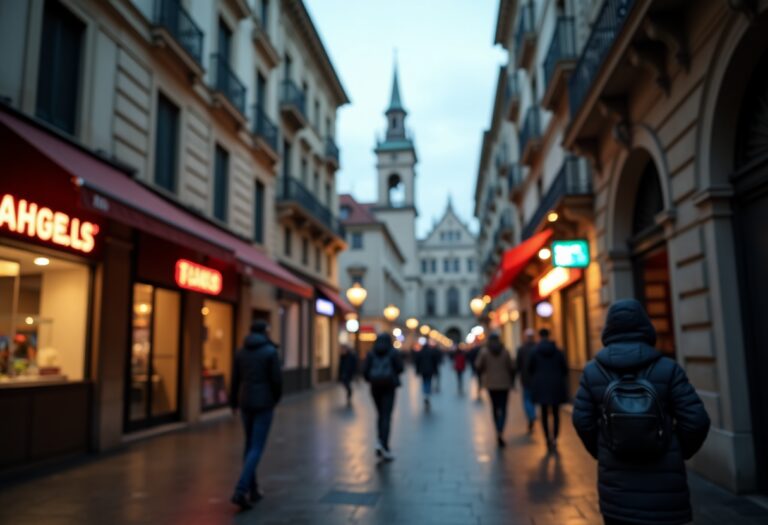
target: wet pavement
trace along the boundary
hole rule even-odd
[[[411,370],[406,370],[404,386],[398,391],[391,444],[397,460],[383,465],[374,458],[374,413],[366,387],[358,382],[353,405],[347,408],[341,388],[328,388],[287,398],[279,408],[259,475],[266,498],[250,511],[238,514],[228,501],[238,473],[242,451],[240,422],[228,418],[133,444],[116,453],[101,456],[55,473],[0,488],[0,523],[27,524],[217,524],[234,523],[283,524],[458,524],[601,525],[595,490],[596,463],[583,451],[564,411],[559,455],[548,455],[538,426],[534,436],[528,436],[518,394],[511,397],[506,449],[496,448],[487,401],[458,393],[454,374],[444,367],[442,392],[433,396],[432,411],[424,412],[417,382]],[[733,496],[696,476],[690,476],[697,524],[768,524],[768,511],[746,498]]]

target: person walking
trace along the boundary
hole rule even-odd
[[[378,334],[372,350],[368,353],[364,366],[364,378],[369,382],[372,396],[377,412],[377,419],[378,441],[376,447],[376,456],[387,461],[391,461],[395,458],[390,449],[389,439],[391,427],[391,419],[394,406],[396,390],[400,385],[399,375],[403,372],[403,363],[401,357],[394,348],[390,334]]]
[[[476,396],[475,398],[478,402],[481,398],[481,390],[482,388],[480,375],[477,369],[476,362],[478,356],[480,352],[480,346],[476,344],[467,352],[467,360],[470,366],[472,375],[476,380]]]
[[[502,344],[499,334],[493,333],[489,335],[486,348],[482,349],[477,358],[475,366],[482,380],[482,384],[488,391],[491,400],[492,414],[497,436],[497,445],[502,449],[506,444],[503,435],[507,414],[508,397],[510,389],[514,388],[514,384],[516,371],[513,360]]]
[[[610,307],[602,334],[603,348],[584,369],[574,404],[573,424],[586,449],[598,462],[598,488],[600,507],[606,525],[641,524],[684,524],[693,520],[684,460],[690,459],[701,447],[709,431],[710,421],[704,406],[680,365],[655,349],[656,332],[642,305],[634,299],[617,301]],[[631,399],[631,403],[621,403],[624,394]]]
[[[263,453],[273,418],[274,410],[282,395],[282,375],[279,357],[275,345],[269,338],[269,326],[265,321],[257,320],[251,324],[249,335],[245,338],[243,347],[237,351],[233,364],[230,404],[234,414],[240,411],[245,434],[245,449],[243,467],[231,501],[243,510],[251,509],[251,504],[261,499],[263,495],[259,490],[256,480],[256,470]]]
[[[541,420],[549,452],[557,452],[557,440],[559,433],[559,413],[560,405],[567,401],[567,387],[566,383],[568,371],[566,361],[563,353],[550,338],[550,331],[545,328],[539,331],[540,341],[531,355],[527,368],[530,378],[534,403],[540,405]],[[550,413],[552,420],[552,432],[549,425]]]
[[[431,405],[430,399],[432,391],[432,382],[433,378],[438,372],[439,363],[441,358],[440,352],[434,344],[430,340],[420,351],[416,353],[415,358],[416,371],[422,380],[422,390],[424,398],[424,402],[425,408],[429,409]]]
[[[516,356],[516,365],[517,369],[520,374],[520,381],[522,388],[523,407],[528,421],[528,433],[532,435],[536,418],[536,411],[533,399],[531,375],[528,367],[531,355],[536,350],[535,333],[532,328],[527,328],[524,333],[525,339],[523,344],[518,348]]]
[[[460,394],[463,392],[463,375],[465,371],[466,367],[466,358],[465,354],[461,349],[457,347],[455,351],[453,362],[453,366],[456,373],[457,374],[458,390]]]
[[[339,380],[346,390],[347,404],[351,404],[353,392],[352,387],[352,382],[357,372],[357,357],[349,346],[343,344],[342,348],[342,352],[339,359],[339,370],[338,374]]]

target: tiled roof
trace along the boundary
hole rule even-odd
[[[350,194],[341,194],[339,198],[339,203],[340,207],[349,207],[349,213],[347,217],[341,221],[343,225],[368,224],[376,224],[379,222],[376,218],[372,211],[373,204],[369,203],[360,203],[354,199]]]

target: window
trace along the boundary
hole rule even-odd
[[[443,272],[446,273],[450,273],[451,271],[451,261],[449,258],[445,258],[443,262]]]
[[[227,152],[220,146],[216,144],[214,164],[213,199],[213,213],[214,217],[223,222],[227,222],[228,192],[228,171],[229,157]]]
[[[436,316],[436,292],[432,289],[427,289],[426,294],[426,311],[428,316]]]
[[[459,290],[455,287],[450,287],[447,292],[447,309],[448,315],[453,316],[459,315],[459,306],[460,302],[459,297]]]
[[[158,99],[155,148],[155,167],[154,180],[157,185],[171,192],[176,192],[177,180],[177,151],[179,110],[171,101],[161,94]]]
[[[232,31],[221,18],[219,19],[218,42],[218,52],[228,63],[231,62]]]
[[[341,206],[340,209],[339,215],[342,220],[344,220],[348,219],[351,212],[351,208],[348,206]]]
[[[330,210],[333,206],[332,205],[332,197],[331,184],[327,183],[325,185],[325,197],[326,205]]]
[[[425,274],[428,272],[428,260],[426,259],[422,259],[421,262],[421,271],[424,275]]]
[[[328,277],[332,277],[333,271],[333,259],[331,255],[327,253],[326,258],[326,274]]]
[[[431,273],[437,273],[437,260],[435,259],[431,259]]]
[[[284,254],[287,258],[292,256],[292,230],[286,226],[284,229]]]
[[[453,272],[456,273],[460,273],[460,259],[458,258],[454,258],[453,263]]]
[[[321,251],[319,247],[315,247],[315,271],[320,273],[321,269],[322,263],[322,258]]]
[[[261,0],[261,11],[260,13],[262,29],[268,34],[269,24],[269,0]]]
[[[319,174],[316,169],[313,174],[313,187],[314,195],[316,195],[319,199],[320,193],[320,178]]]
[[[362,249],[363,247],[363,236],[362,232],[354,232],[352,233],[351,242],[351,248],[354,249]]]
[[[259,181],[255,181],[254,202],[254,236],[253,238],[256,243],[263,244],[264,240],[264,217],[265,187],[263,183]]]
[[[315,128],[319,131],[320,124],[319,124],[321,120],[320,115],[320,103],[318,99],[314,99],[314,124]]]
[[[302,238],[302,249],[301,256],[302,264],[306,266],[307,265],[309,264],[309,240],[306,238]]]
[[[470,257],[470,258],[467,259],[467,271],[471,273],[475,271],[474,268],[474,259]]]
[[[202,406],[203,410],[226,406],[229,396],[232,367],[233,329],[233,313],[231,304],[206,299],[203,303],[202,313],[204,326],[203,356],[201,386]]]
[[[306,158],[302,156],[301,160],[301,164],[300,173],[301,182],[306,188],[308,184],[308,164]]]
[[[283,144],[282,171],[282,176],[284,180],[287,180],[290,175],[291,170],[292,154],[292,148],[291,143],[284,139]]]
[[[45,3],[39,65],[36,107],[36,115],[53,126],[71,135],[75,134],[77,121],[78,93],[80,81],[80,65],[85,25],[68,10],[55,0],[47,0]]]
[[[263,113],[266,107],[267,91],[267,82],[265,77],[261,72],[257,72],[256,93],[256,98],[257,108]]]

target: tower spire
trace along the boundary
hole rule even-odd
[[[400,95],[398,70],[397,51],[395,48],[394,53],[394,70],[390,103],[386,112],[388,113],[398,111],[405,113],[405,110],[402,104]]]

